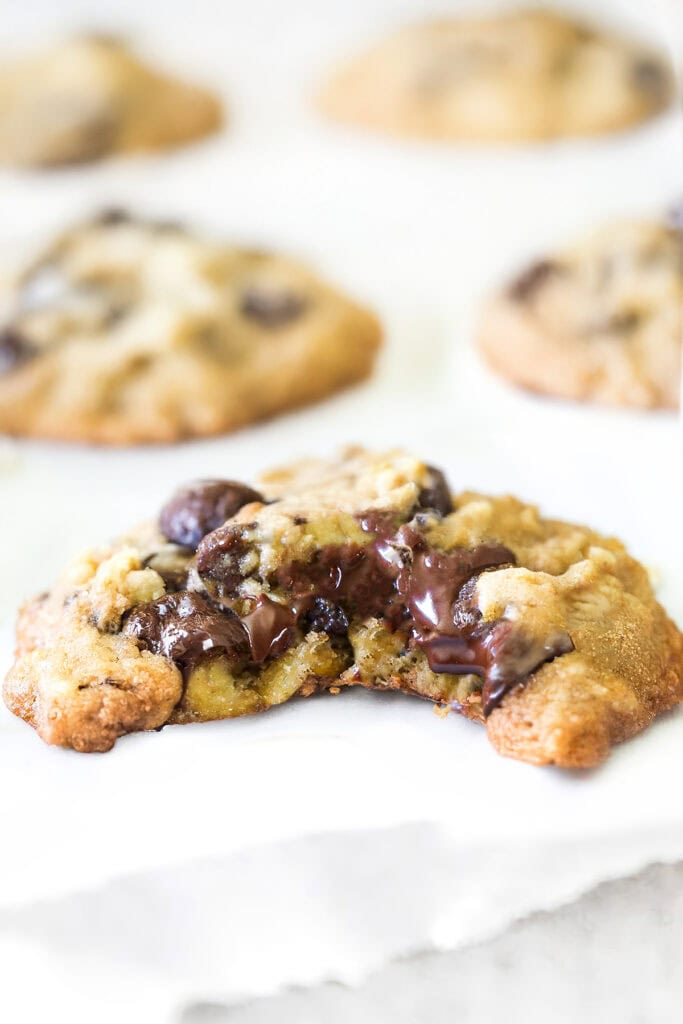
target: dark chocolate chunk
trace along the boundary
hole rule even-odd
[[[667,93],[669,84],[669,76],[663,64],[654,58],[642,58],[637,60],[631,65],[630,74],[632,80],[638,88],[656,98],[665,97]]]
[[[374,510],[356,516],[367,535],[367,543],[350,542],[320,547],[309,561],[296,561],[280,567],[265,582],[277,587],[281,598],[277,601],[263,594],[240,619],[232,615],[227,641],[211,622],[227,612],[209,599],[188,594],[187,599],[205,603],[180,617],[174,604],[166,629],[158,627],[159,611],[155,611],[150,625],[145,608],[167,608],[168,597],[135,611],[126,629],[169,657],[184,659],[215,646],[232,647],[243,656],[245,636],[252,664],[283,654],[303,630],[344,637],[348,630],[350,617],[383,619],[389,629],[402,631],[407,645],[422,648],[433,672],[474,675],[482,678],[482,705],[487,716],[508,693],[544,663],[573,649],[572,640],[561,628],[542,640],[530,637],[521,627],[504,619],[483,623],[475,598],[476,579],[485,571],[516,563],[514,552],[502,544],[488,543],[445,551],[433,548],[414,523],[401,525],[395,512]],[[249,549],[243,525],[230,522],[208,534],[199,544],[195,567],[211,592],[226,598],[235,597],[243,577],[240,567]],[[445,509],[444,491],[448,493],[442,474],[433,470],[433,503]],[[199,637],[192,636],[196,621]]]
[[[341,606],[325,598],[315,597],[313,601],[311,607],[304,617],[304,626],[316,632],[323,632],[332,636],[345,636],[349,626],[349,620],[345,611]]]
[[[251,286],[244,291],[240,309],[245,316],[256,321],[262,326],[268,328],[278,328],[294,321],[303,313],[307,304],[303,297],[291,291],[277,290],[263,286]]]
[[[453,505],[449,485],[443,472],[432,466],[428,466],[430,477],[429,484],[421,490],[418,499],[418,508],[433,510],[446,517],[453,510]]]
[[[200,594],[183,591],[176,594],[170,594],[133,609],[125,622],[123,633],[136,639],[152,652],[173,660],[184,668],[191,668],[205,653],[219,648],[232,660],[247,662],[250,652],[249,637],[244,626],[236,614],[230,610],[219,606]]]
[[[494,624],[482,642],[488,656],[488,665],[482,693],[482,706],[486,717],[499,705],[507,693],[523,682],[543,664],[574,650],[574,645],[567,631],[559,630],[540,641],[527,635],[522,628],[504,620]]]
[[[263,502],[262,494],[239,482],[223,480],[199,480],[180,489],[163,508],[159,517],[160,528],[168,539],[182,546],[195,549],[206,535],[220,527],[246,504],[253,502]]]
[[[511,283],[508,290],[511,297],[518,301],[528,301],[548,279],[560,272],[561,266],[556,261],[546,260],[540,260],[533,263]]]
[[[328,545],[318,550],[311,562],[294,562],[277,570],[274,576],[277,585],[296,598],[314,597],[343,606],[349,612],[363,618],[371,616],[379,617],[383,615],[391,602],[395,587],[396,570],[378,556],[373,545],[365,547],[351,543],[341,545]]]
[[[234,523],[229,523],[207,534],[198,545],[195,563],[197,570],[210,592],[227,599],[235,597],[239,586],[244,578],[240,568],[241,561],[247,553],[248,547],[243,535],[242,527]]]
[[[270,657],[277,657],[285,652],[295,637],[298,618],[298,609],[285,606],[263,595],[256,602],[252,610],[241,619],[249,638],[252,661],[258,665]]]
[[[0,374],[13,370],[35,355],[35,350],[29,340],[13,327],[8,327],[0,331]]]
[[[481,544],[470,550],[457,548],[447,552],[438,551],[427,546],[414,545],[412,563],[409,568],[404,569],[398,581],[398,588],[410,613],[416,635],[421,639],[426,639],[434,634],[459,635],[462,629],[455,616],[456,606],[461,589],[471,579],[486,569],[515,564],[515,556],[508,548],[499,544]],[[399,533],[399,537],[408,530],[404,527]]]
[[[132,223],[133,218],[129,211],[123,208],[117,207],[107,207],[94,216],[92,223],[99,226],[116,226],[124,224]]]

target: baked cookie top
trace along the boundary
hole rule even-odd
[[[0,301],[0,429],[9,433],[110,443],[162,441],[226,431],[322,397],[369,374],[379,345],[380,329],[375,318],[294,261],[281,256],[217,244],[170,223],[139,220],[114,209],[69,231],[18,275]]]
[[[447,18],[406,27],[343,67],[330,81],[320,96],[321,108],[332,117],[394,134],[437,139],[511,142],[599,134],[621,129],[650,117],[670,103],[674,79],[665,59],[648,47],[555,11],[531,8],[475,17]]]
[[[255,488],[228,480],[199,480],[174,494],[155,522],[74,562],[51,592],[28,604],[20,614],[16,662],[4,684],[8,707],[33,725],[45,741],[87,751],[109,749],[122,733],[177,723],[232,717],[264,710],[295,696],[356,685],[417,695],[485,724],[490,740],[501,753],[534,763],[579,767],[602,762],[612,746],[644,728],[657,714],[683,700],[683,638],[654,598],[646,572],[617,542],[579,526],[542,518],[537,509],[513,498],[451,493],[442,472],[401,451],[375,455],[354,448],[332,463],[308,462],[272,471]]]
[[[221,126],[223,115],[220,101],[205,89],[181,82],[146,65],[117,37],[84,34],[64,41],[42,52],[4,61],[0,67],[0,162],[45,167],[88,162],[118,153],[161,149],[182,144],[214,132]]]
[[[611,225],[566,250],[532,263],[485,306],[479,329],[480,346],[492,367],[522,386],[560,396],[621,405],[673,408],[679,406],[683,339],[683,233],[670,223],[627,222]]]

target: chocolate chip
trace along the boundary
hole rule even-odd
[[[316,632],[323,632],[329,635],[343,636],[347,634],[349,626],[349,620],[342,607],[325,598],[315,598],[310,609],[304,617],[305,626],[309,629]]]
[[[214,604],[211,600],[197,593],[183,591],[176,594],[169,594],[133,609],[124,624],[123,633],[138,640],[147,649],[172,660],[188,669],[210,650],[221,649],[231,660],[248,661],[250,649],[247,631],[236,614],[230,610]]]
[[[252,286],[244,291],[240,308],[242,313],[247,317],[257,321],[261,325],[268,328],[277,328],[296,320],[303,312],[307,304],[304,298],[290,291],[276,290],[262,286]]]
[[[425,510],[434,510],[442,516],[446,516],[454,510],[449,486],[446,477],[442,471],[432,466],[427,466],[430,478],[428,485],[421,489],[418,498],[418,508]]]
[[[294,640],[298,618],[297,612],[282,604],[276,602],[263,594],[256,602],[253,609],[241,620],[249,638],[251,660],[257,665],[271,657],[277,657],[284,653]]]
[[[207,534],[198,545],[195,563],[197,571],[210,592],[222,598],[230,598],[235,597],[240,584],[244,578],[239,564],[247,553],[248,547],[243,535],[243,528],[235,523],[228,523]]]
[[[105,208],[93,217],[92,223],[99,226],[116,226],[130,223],[134,220],[132,216],[125,208],[113,207]]]
[[[26,337],[14,328],[8,327],[0,332],[0,373],[8,372],[16,368],[35,355],[35,349]]]
[[[654,58],[642,58],[637,60],[631,65],[630,72],[631,78],[641,90],[650,94],[656,98],[665,97],[668,87],[668,75],[664,66]]]
[[[565,630],[558,629],[541,640],[528,636],[523,629],[508,621],[502,620],[493,625],[482,641],[488,655],[489,663],[482,694],[482,707],[486,717],[498,706],[506,695],[545,663],[574,650],[573,640]]]
[[[550,260],[539,260],[532,264],[510,284],[508,291],[511,297],[517,301],[526,301],[531,298],[538,289],[550,278],[560,271],[560,264]]]
[[[208,479],[196,481],[179,490],[162,509],[158,520],[161,530],[168,539],[184,547],[195,549],[206,535],[217,529],[238,512],[241,507],[252,502],[264,502],[261,494],[244,484],[233,481]]]

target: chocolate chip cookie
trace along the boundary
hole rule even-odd
[[[76,561],[51,592],[27,604],[19,615],[17,659],[4,684],[8,707],[35,727],[44,741],[85,751],[105,751],[126,732],[252,714],[299,696],[351,686],[416,695],[482,723],[498,752],[533,763],[578,767],[599,764],[613,746],[645,728],[657,714],[683,700],[683,638],[654,597],[645,570],[616,542],[583,527],[542,518],[536,509],[510,497],[493,498],[470,492],[453,495],[442,472],[401,451],[376,456],[355,448],[333,463],[301,463],[264,475],[257,488],[227,479],[198,480],[173,494],[155,522]]]
[[[671,102],[674,78],[665,58],[647,47],[553,10],[527,9],[471,18],[450,18],[406,27],[341,69],[331,80],[319,98],[323,110],[332,117],[383,132],[430,139],[514,142],[600,134],[626,128],[656,114]]]
[[[641,222],[612,225],[564,252],[534,262],[485,305],[479,329],[479,346],[490,365],[505,377],[529,389],[567,398],[646,408],[675,408],[679,404],[681,381],[681,352],[683,345],[683,234],[672,225]]]
[[[228,431],[323,397],[369,375],[380,341],[380,328],[374,316],[334,290],[301,265],[278,255],[227,247],[199,237],[174,224],[140,220],[113,209],[70,231],[20,273],[6,298],[0,321],[0,429],[11,434],[116,444],[167,441]]]
[[[204,89],[177,80],[145,65],[118,37],[85,35],[74,37],[37,54],[4,61],[0,67],[0,161],[9,164],[45,167],[91,162],[116,153],[157,150],[186,143],[218,130],[224,118],[219,100]]]

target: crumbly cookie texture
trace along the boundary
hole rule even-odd
[[[138,220],[122,211],[112,210],[69,231],[21,273],[0,298],[0,431],[12,434],[116,444],[169,441],[224,432],[322,398],[369,375],[382,335],[376,318],[297,263],[282,256],[215,244],[171,223]]]
[[[43,52],[4,62],[0,68],[0,162],[27,166],[50,167],[96,161],[112,154],[163,149],[183,144],[219,130],[224,116],[219,100],[204,89],[177,80],[146,65],[116,37],[85,35],[71,38]]]
[[[495,498],[468,492],[453,496],[442,473],[401,451],[375,455],[354,448],[332,463],[300,463],[265,475],[258,491],[232,480],[201,480],[175,493],[156,522],[75,562],[51,592],[27,604],[19,616],[16,661],[4,684],[8,708],[34,726],[46,742],[86,751],[105,751],[125,732],[261,712],[295,696],[352,686],[411,693],[485,724],[489,739],[500,753],[533,763],[580,767],[600,764],[613,746],[645,728],[657,714],[683,701],[683,637],[654,598],[646,572],[616,540],[601,537],[587,528],[542,518],[537,509],[508,496]]]
[[[485,305],[479,327],[479,347],[493,369],[525,388],[567,398],[646,408],[677,408],[680,399],[681,373],[683,286],[683,232],[663,223],[627,222],[608,227],[563,252],[531,264]]]
[[[444,19],[406,27],[341,69],[329,82],[319,98],[323,111],[336,119],[399,135],[448,140],[516,142],[598,134],[622,129],[656,114],[671,102],[674,78],[665,59],[646,46],[619,37],[605,30],[550,10],[526,9],[480,17]]]

